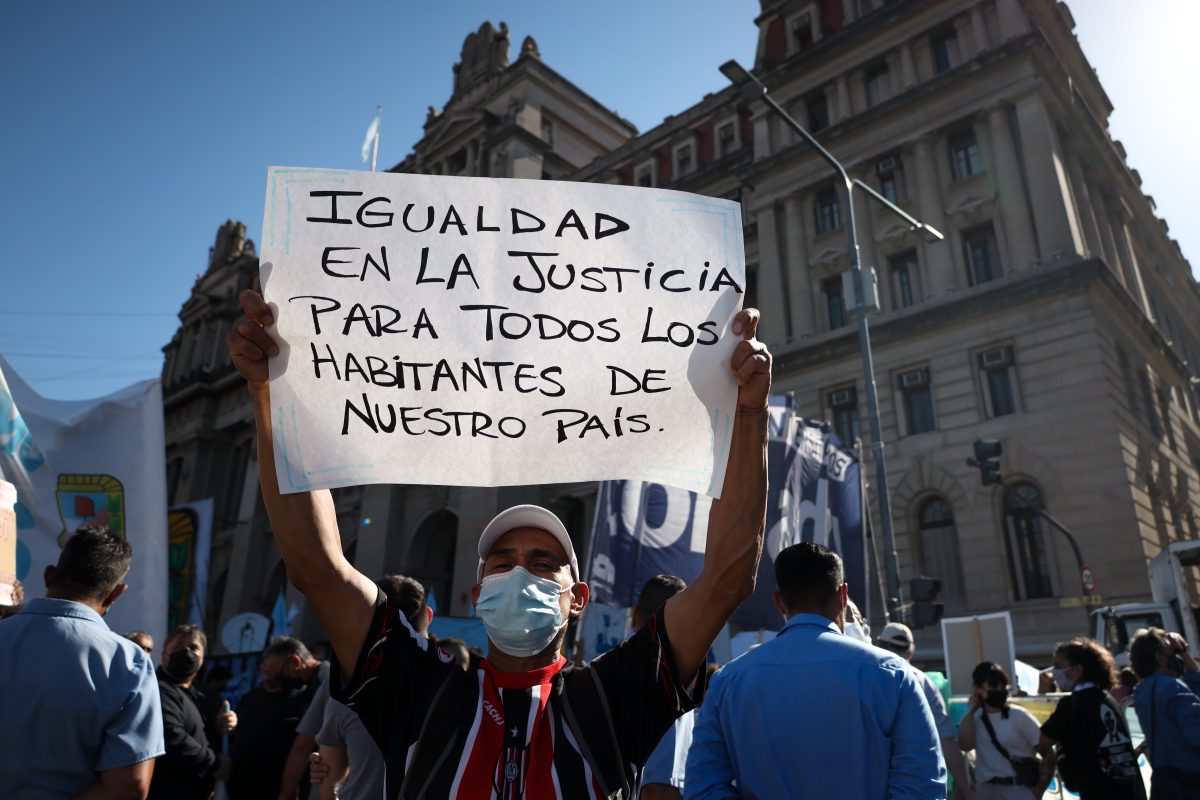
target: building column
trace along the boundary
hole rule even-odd
[[[1118,197],[1116,201],[1117,208],[1110,212],[1110,220],[1118,252],[1122,261],[1122,267],[1126,277],[1126,286],[1147,317],[1153,319],[1152,312],[1141,276],[1141,270],[1128,226],[1129,215]]]
[[[843,10],[843,19],[845,24],[848,24],[858,18],[857,9],[858,11],[858,4],[857,0],[842,0]]]
[[[1081,255],[1084,251],[1083,239],[1069,188],[1062,148],[1054,123],[1041,97],[1031,92],[1015,103],[1022,147],[1027,173],[1026,177],[1042,262],[1049,263]]]
[[[811,272],[804,246],[805,242],[802,210],[800,196],[793,194],[784,199],[784,236],[786,251],[786,278],[785,285],[789,294],[789,301],[786,305],[789,313],[791,335],[797,336],[816,332]]]
[[[991,141],[999,208],[1007,237],[1007,245],[1013,271],[1026,270],[1037,258],[1037,244],[1022,182],[1020,165],[1010,127],[1008,106],[1000,103],[987,111],[987,122]]]
[[[979,5],[971,7],[970,14],[970,20],[972,32],[973,56],[977,56],[989,49],[988,35],[982,9]]]
[[[1019,0],[996,0],[997,17],[999,21],[1000,40],[1002,43],[1026,33],[1030,30],[1029,22],[1019,3]]]
[[[1094,183],[1088,183],[1089,196],[1093,199],[1095,215],[1102,245],[1102,256],[1108,266],[1127,290],[1131,290],[1119,256],[1109,212],[1104,197],[1104,192]]]
[[[758,337],[769,344],[783,344],[791,335],[785,300],[785,284],[782,272],[783,266],[780,258],[775,208],[772,204],[757,212],[758,261],[758,283],[757,288],[758,302],[762,317]]]
[[[1085,180],[1081,163],[1075,151],[1069,149],[1066,153],[1068,174],[1072,191],[1074,195],[1087,250],[1087,256],[1095,258],[1102,257],[1103,252],[1092,200]]]
[[[916,71],[910,43],[907,41],[900,45],[899,51],[901,72],[901,90],[906,90],[916,85],[917,79]]]
[[[760,160],[768,157],[773,151],[770,133],[770,118],[773,113],[765,104],[755,107],[752,113],[752,120],[754,135],[753,143],[755,160]]]
[[[921,221],[944,233],[948,239],[936,244],[922,244],[928,275],[928,283],[924,288],[929,295],[936,299],[942,297],[949,289],[958,286],[954,271],[954,262],[951,250],[952,233],[946,229],[945,214],[933,152],[934,137],[927,135],[917,139],[913,144],[917,167],[917,203]]]
[[[363,494],[360,512],[362,521],[370,519],[370,524],[359,523],[354,566],[366,575],[381,574],[386,562],[386,549],[393,522],[390,516],[392,485],[368,485],[363,487]],[[394,535],[399,536],[401,531],[396,531]]]
[[[836,120],[839,121],[849,118],[852,113],[848,80],[844,74],[840,74],[836,80]]]
[[[871,278],[867,267],[874,268],[879,286],[879,308],[884,309],[891,309],[890,295],[884,275],[886,268],[881,263],[875,238],[874,225],[875,210],[879,207],[862,192],[855,193],[857,199],[854,208],[857,230],[857,241],[859,245],[860,263],[864,271],[864,289]],[[872,172],[869,166],[852,172],[851,176],[869,184]],[[847,308],[852,304],[852,298],[847,298]]]

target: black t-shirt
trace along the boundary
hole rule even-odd
[[[269,692],[260,685],[243,697],[236,710],[238,725],[230,740],[230,756],[233,762],[228,788],[231,800],[258,800],[276,797],[279,792],[283,769],[295,738],[295,730],[320,684],[329,674],[329,665],[324,661],[306,684],[298,688]]]
[[[1113,699],[1104,690],[1093,686],[1075,692],[1061,699],[1055,710],[1041,728],[1043,734],[1058,743],[1059,770],[1066,785],[1086,798],[1092,797],[1119,800],[1142,797],[1137,790],[1141,780],[1125,718]]]
[[[334,668],[330,694],[357,712],[385,758],[387,800],[412,797],[461,798],[628,798],[636,773],[675,718],[694,707],[703,689],[702,677],[691,693],[678,682],[661,610],[641,631],[585,668],[575,668],[562,658],[551,666],[525,673],[502,673],[486,660],[474,659],[466,672],[457,665],[452,654],[434,646],[412,629],[402,613],[380,598],[353,677],[343,685],[338,668]]]

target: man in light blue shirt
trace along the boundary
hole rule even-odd
[[[729,664],[714,676],[707,696],[699,710],[687,766],[685,797],[706,800],[725,798],[835,798],[839,800],[943,800],[946,796],[946,772],[931,711],[914,677],[898,657],[842,634],[848,593],[839,556],[821,545],[803,543],[784,549],[775,560],[776,605],[788,620],[775,638]]]
[[[67,541],[56,567],[46,568],[47,597],[30,600],[19,614],[0,623],[0,792],[6,800],[109,797],[144,798],[149,790],[155,758],[165,753],[157,679],[151,661],[138,645],[112,632],[101,617],[129,585],[121,582],[129,568],[133,550],[125,540],[98,526],[86,526]]]

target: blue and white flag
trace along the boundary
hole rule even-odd
[[[842,556],[852,598],[865,609],[867,581],[859,463],[856,454],[843,448],[828,423],[798,420],[793,398],[774,394],[770,400],[767,527],[764,557],[760,564],[755,594],[738,609],[731,621],[740,625],[775,629],[782,620],[771,599],[775,586],[772,560],[783,548],[802,541],[815,541],[836,550]],[[703,561],[710,501],[707,497],[653,483],[610,481],[600,483],[588,576],[594,600],[625,609],[634,605],[645,581],[658,574],[673,574],[691,583],[699,574]]]

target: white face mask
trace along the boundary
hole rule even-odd
[[[1053,667],[1052,672],[1055,684],[1063,691],[1071,691],[1076,682],[1068,677],[1065,670],[1057,667]]]
[[[519,565],[508,571],[483,578],[475,609],[492,643],[504,653],[518,657],[529,657],[544,650],[566,624],[559,600],[561,594],[570,590],[571,586],[565,589],[555,581],[535,576]]]

